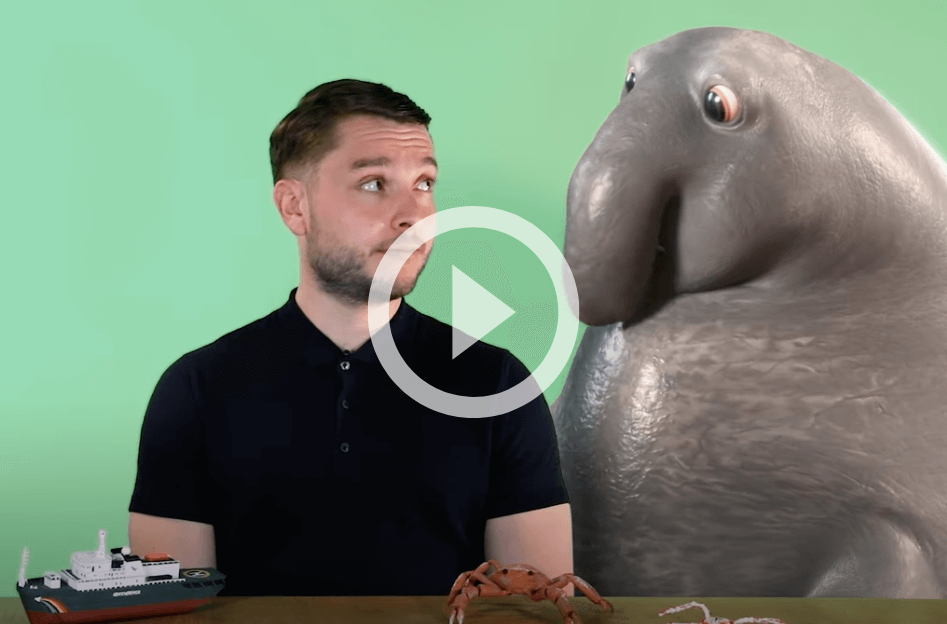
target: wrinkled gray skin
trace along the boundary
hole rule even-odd
[[[947,597],[947,177],[943,163],[901,116],[863,81],[828,61],[764,33],[717,28],[688,31],[637,51],[630,58],[637,80],[604,122],[574,171],[569,187],[565,253],[579,287],[581,320],[589,324],[560,397],[553,405],[564,473],[573,504],[575,571],[604,595]],[[733,124],[717,123],[705,112],[704,95],[714,85],[728,85],[740,98],[742,108]]]

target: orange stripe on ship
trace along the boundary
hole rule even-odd
[[[55,610],[59,613],[66,613],[70,610],[61,602],[57,598],[45,597],[41,597],[41,601],[46,603],[52,605]]]

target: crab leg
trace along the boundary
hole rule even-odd
[[[491,566],[500,570],[500,564],[495,560],[488,560],[472,571],[461,573],[456,580],[448,596],[447,603],[451,610],[449,624],[454,624],[456,618],[457,624],[463,624],[465,610],[471,600],[479,596],[493,596],[504,595],[508,593],[500,587],[497,583],[484,574]],[[470,585],[471,580],[479,581],[482,585]]]
[[[454,624],[456,618],[457,624],[463,624],[465,610],[471,600],[480,594],[479,587],[467,585],[463,588],[462,592],[453,599],[449,604],[452,608],[449,624]]]
[[[470,582],[471,577],[472,578],[495,588],[500,589],[498,585],[484,574],[492,565],[497,569],[501,568],[499,562],[492,560],[488,560],[470,572],[464,572],[459,575],[452,587],[448,595],[447,602],[450,603],[460,592],[463,586]]]
[[[576,588],[580,590],[592,601],[602,607],[603,611],[607,612],[612,609],[610,603],[601,597],[595,589],[589,584],[578,576],[570,573],[566,573],[551,580],[549,587],[554,587],[561,588],[571,582]]]
[[[558,587],[550,585],[535,592],[531,597],[535,600],[549,599],[558,607],[563,617],[564,624],[582,624],[581,619],[575,613],[574,608],[568,599],[564,590]]]

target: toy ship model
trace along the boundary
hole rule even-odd
[[[98,550],[72,553],[71,568],[56,572],[46,572],[44,577],[26,579],[25,575],[30,549],[24,548],[17,589],[31,624],[98,622],[149,617],[190,611],[212,600],[223,587],[225,575],[212,568],[199,568],[180,569],[180,563],[163,553],[152,553],[143,558],[132,554],[128,547],[106,550],[106,531],[100,530]]]

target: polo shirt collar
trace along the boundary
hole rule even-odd
[[[299,307],[295,297],[298,288],[293,288],[284,306],[277,310],[276,315],[285,332],[290,348],[297,350],[303,359],[312,366],[338,361],[344,357],[348,360],[379,363],[372,340],[367,341],[357,350],[349,354],[345,352],[336,345],[320,330],[315,326]],[[411,353],[410,345],[414,336],[418,314],[403,298],[401,304],[389,324],[396,345],[403,357]]]

